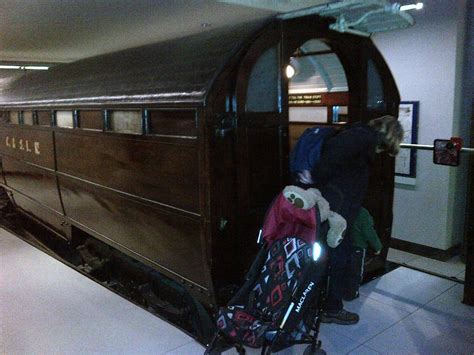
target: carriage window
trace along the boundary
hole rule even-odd
[[[58,127],[69,128],[73,128],[74,124],[73,111],[56,111],[55,115],[56,119],[56,124]]]
[[[377,109],[377,110],[385,108],[385,104],[383,88],[383,83],[381,79],[380,75],[375,64],[372,60],[369,60],[367,70],[367,107],[370,109]]]
[[[289,90],[290,94],[302,94],[328,92],[328,93],[337,92],[348,92],[348,86],[344,68],[335,53],[309,54],[300,54],[297,56],[290,58],[290,64],[295,70],[295,75],[289,80]]]
[[[347,122],[348,106],[349,101],[347,80],[343,66],[338,57],[327,44],[320,40],[314,39],[305,43],[295,51],[294,55],[289,60],[289,64],[294,70],[294,75],[289,78],[289,121],[302,124],[319,123],[342,123]]]
[[[193,110],[149,110],[149,134],[165,135],[184,136],[188,137],[189,136],[194,137],[197,135],[196,118],[196,112]]]
[[[326,107],[289,107],[289,122],[300,122],[321,123],[326,123],[328,120],[328,112]]]
[[[114,132],[121,133],[138,134],[142,134],[142,115],[141,111],[110,111],[109,116],[109,130]]]
[[[23,111],[23,124],[28,125],[32,125],[34,124],[33,115],[33,111]]]
[[[339,106],[337,105],[332,107],[332,122],[335,123],[346,123],[349,121],[348,118],[348,106]]]
[[[278,54],[277,45],[264,52],[255,65],[252,70],[249,81],[247,90],[246,107],[246,112],[274,112],[278,111],[278,81],[279,75]]]
[[[37,111],[36,113],[37,117],[38,125],[43,126],[51,126],[52,115],[51,111]]]
[[[8,111],[0,111],[0,123],[8,123],[9,121],[9,115]]]
[[[10,111],[9,114],[9,123],[14,124],[19,124],[20,122],[20,112],[18,111]]]
[[[80,110],[78,114],[78,119],[79,117],[78,124],[79,128],[83,129],[96,130],[103,130],[103,111],[99,110]]]

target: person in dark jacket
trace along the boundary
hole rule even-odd
[[[344,283],[344,275],[350,260],[352,242],[350,232],[355,219],[361,207],[368,188],[370,167],[374,160],[377,153],[386,152],[393,156],[397,155],[403,136],[403,129],[397,119],[391,116],[384,116],[365,123],[359,122],[352,125],[326,140],[323,147],[320,161],[312,174],[315,178],[317,188],[321,191],[322,195],[329,203],[331,209],[346,218],[347,228],[342,244],[331,250],[329,266],[329,284],[328,297],[322,317],[322,322],[344,324],[353,324],[359,321],[359,315],[347,311],[343,309]]]
[[[379,255],[382,249],[382,244],[374,228],[374,221],[368,210],[362,207],[357,216],[352,227],[351,234],[352,239],[351,258],[347,272],[345,284],[346,286],[345,293],[343,299],[349,301],[359,297],[359,291],[360,283],[362,280],[366,251],[369,247],[373,249],[376,255]]]

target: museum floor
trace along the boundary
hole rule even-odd
[[[0,228],[0,354],[165,354],[186,355],[203,354],[204,348],[185,333],[124,299]],[[347,308],[360,314],[361,320],[357,325],[349,326],[323,324],[321,328],[323,348],[330,354],[474,354],[474,308],[461,304],[463,288],[462,284],[403,267],[400,267],[362,287],[360,298],[347,304]],[[301,354],[305,347],[295,347],[279,354]],[[247,354],[259,354],[259,351],[250,349]],[[235,354],[235,350],[230,350],[225,354]]]

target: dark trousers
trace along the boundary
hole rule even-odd
[[[366,250],[367,249],[358,247],[352,247],[350,260],[348,269],[345,276],[345,285],[344,298],[349,300],[354,298],[358,296],[360,283],[361,283],[363,275]]]
[[[360,205],[347,198],[338,187],[332,184],[328,184],[320,188],[323,197],[329,202],[331,210],[338,213],[347,220],[347,228],[342,243],[334,249],[329,249],[330,253],[328,274],[329,278],[328,293],[325,308],[328,311],[338,311],[343,309],[343,299],[346,295],[346,277],[351,264],[352,246],[352,242],[350,232],[353,222],[360,209]]]
[[[343,308],[343,304],[342,300],[345,296],[346,287],[345,284],[345,277],[350,264],[351,250],[350,236],[346,235],[342,243],[334,249],[330,250],[329,269],[328,268],[329,281],[327,298],[325,308],[328,311],[338,311]]]
[[[347,268],[349,267],[351,251],[351,246],[350,225],[348,225],[343,241],[340,245],[333,249],[329,248],[329,259],[328,272],[329,280],[327,298],[325,306],[325,309],[329,311],[337,311],[343,309],[343,304],[342,300],[344,296],[344,279]],[[329,202],[331,210],[338,213],[344,217],[349,224],[347,220],[350,210],[350,204],[345,201],[342,192],[335,186],[331,184],[328,184],[321,188],[321,192],[324,198]]]

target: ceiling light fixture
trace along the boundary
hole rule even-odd
[[[20,66],[12,65],[0,65],[0,69],[12,69],[16,70],[21,68]]]
[[[47,70],[50,68],[47,66],[25,66],[21,68],[24,68],[22,69],[31,70]]]
[[[400,11],[418,10],[421,10],[423,7],[424,6],[422,2],[419,2],[415,4],[411,4],[400,6]]]
[[[50,68],[47,66],[29,66],[11,65],[0,65],[0,69],[17,70],[47,70]]]

